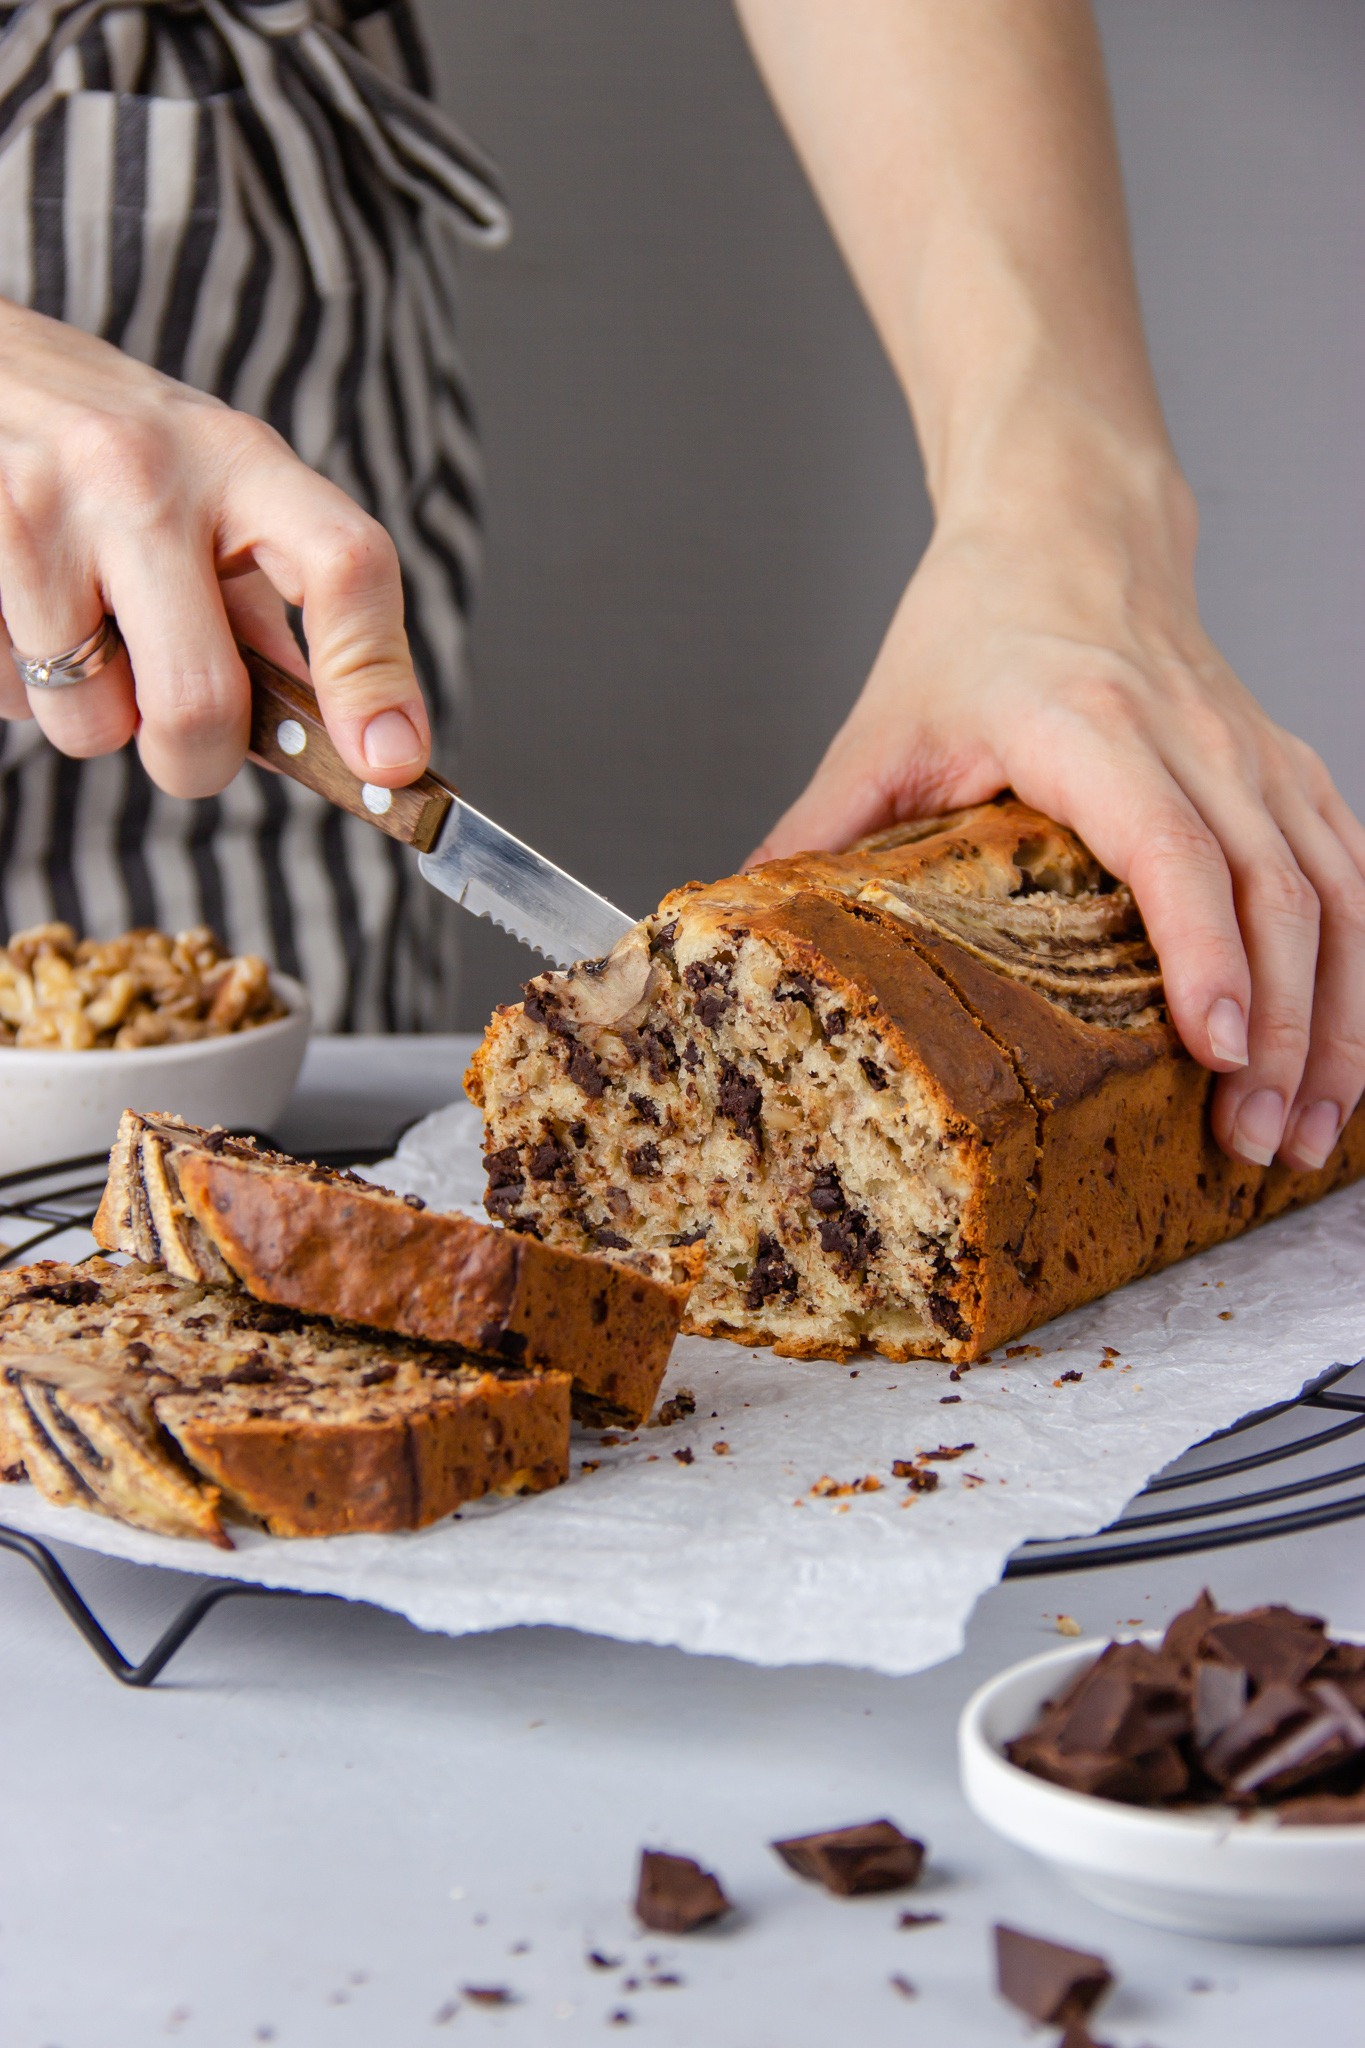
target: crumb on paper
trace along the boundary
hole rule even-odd
[[[594,1472],[600,1469],[602,1460],[585,1460],[580,1463],[580,1471],[584,1473],[589,1473]]]
[[[726,1456],[730,1454],[731,1447],[727,1441],[720,1440],[712,1444],[713,1453],[718,1456]]]
[[[1230,1310],[1218,1311],[1218,1320],[1230,1320],[1234,1319],[1234,1312]]]
[[[696,1409],[696,1396],[690,1388],[680,1386],[673,1395],[662,1403],[657,1414],[648,1427],[669,1427],[694,1414]]]
[[[1009,1358],[1037,1358],[1044,1355],[1044,1348],[1030,1344],[1021,1344],[1006,1347],[1005,1356]]]
[[[890,1986],[904,1998],[913,1999],[918,1995],[915,1985],[900,1972],[891,1973],[889,1980]]]
[[[883,1482],[872,1473],[848,1482],[839,1482],[826,1473],[815,1481],[809,1489],[811,1495],[818,1498],[843,1498],[857,1494],[877,1492],[883,1490]]]
[[[1060,1387],[1065,1384],[1082,1382],[1083,1374],[1080,1370],[1071,1369],[1062,1373],[1053,1383],[1053,1387]]]
[[[1066,1637],[1077,1638],[1082,1635],[1082,1628],[1080,1622],[1074,1617],[1068,1614],[1060,1613],[1056,1616],[1055,1626],[1058,1633]]]
[[[690,1466],[694,1461],[694,1453],[690,1447],[684,1447],[674,1451],[672,1455],[675,1460],[685,1466]]]
[[[982,1476],[971,1472],[964,1472],[962,1476],[963,1485],[974,1487],[984,1485],[986,1482]]]
[[[622,1968],[624,1957],[614,1957],[595,1949],[587,1952],[585,1959],[586,1964],[593,1969],[607,1971]]]

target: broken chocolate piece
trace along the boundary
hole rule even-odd
[[[1105,1753],[1128,1758],[1147,1755],[1189,1732],[1190,1710],[1178,1669],[1140,1642],[1110,1644],[1067,1696],[1054,1736],[1062,1753]]]
[[[1300,1685],[1321,1658],[1327,1646],[1324,1621],[1281,1606],[1268,1606],[1242,1613],[1222,1616],[1205,1629],[1199,1645],[1199,1654],[1245,1669],[1254,1692],[1277,1682],[1292,1686]]]
[[[644,1849],[641,1854],[635,1910],[643,1925],[657,1932],[673,1934],[687,1933],[722,1916],[732,1908],[718,1879],[694,1860],[666,1852]]]
[[[882,1819],[774,1842],[770,1845],[795,1874],[823,1885],[829,1891],[840,1896],[858,1896],[904,1888],[919,1880],[926,1849],[922,1842],[905,1835],[892,1821]]]
[[[1238,1666],[1202,1661],[1195,1666],[1193,1732],[1195,1747],[1202,1754],[1236,1722],[1247,1706],[1249,1686],[1247,1672]]]
[[[1033,2019],[1048,2024],[1064,2026],[1085,2021],[1115,1981],[1105,1959],[999,1923],[995,1927],[998,1990],[1002,1996]]]

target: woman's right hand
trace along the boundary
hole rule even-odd
[[[426,767],[431,733],[405,638],[399,564],[388,533],[340,490],[302,463],[272,429],[64,324],[0,300],[0,717],[36,717],[48,739],[67,755],[86,757],[114,751],[135,735],[148,774],[171,795],[194,798],[218,793],[243,764],[249,727],[249,686],[233,640],[239,636],[297,674],[304,668],[284,607],[301,606],[312,678],[326,724],[344,759],[360,778],[387,786],[406,785]],[[54,657],[88,638],[106,612],[115,616],[127,649],[93,679],[64,688],[26,690],[4,647],[28,657]]]

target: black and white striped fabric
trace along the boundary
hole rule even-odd
[[[456,743],[467,603],[477,560],[477,453],[454,339],[452,231],[491,244],[506,237],[507,213],[488,163],[431,103],[425,59],[408,0],[0,0],[0,294],[101,336],[159,369],[261,417],[388,528],[403,561],[409,634],[446,763]],[[258,951],[307,982],[323,1029],[450,1029],[454,997],[455,919],[390,841],[290,784],[249,766],[220,798],[190,803],[165,797],[145,777],[134,751],[83,764],[58,756],[30,724],[6,727],[0,765],[0,908],[9,931],[55,916],[97,935],[139,924],[214,924],[235,948]]]

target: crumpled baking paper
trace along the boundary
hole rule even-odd
[[[0,1494],[0,1520],[124,1558],[373,1602],[447,1634],[546,1623],[775,1665],[827,1661],[901,1675],[956,1653],[973,1604],[1024,1538],[1085,1534],[1111,1521],[1149,1476],[1201,1438],[1261,1406],[1295,1395],[1309,1377],[1365,1354],[1365,1187],[1351,1190],[1062,1318],[953,1381],[946,1365],[798,1362],[699,1338],[678,1341],[664,1391],[693,1390],[696,1414],[672,1427],[648,1426],[613,1443],[577,1432],[569,1485],[536,1498],[477,1505],[425,1533],[289,1541],[234,1530],[235,1552],[144,1534],[79,1510],[52,1508],[25,1485]],[[427,1117],[369,1177],[440,1206],[482,1214],[478,1114],[464,1101]],[[938,1490],[914,1496],[891,1464],[942,1447],[962,1454],[936,1462]],[[824,1477],[843,1487],[871,1476],[880,1490],[811,1493]]]

